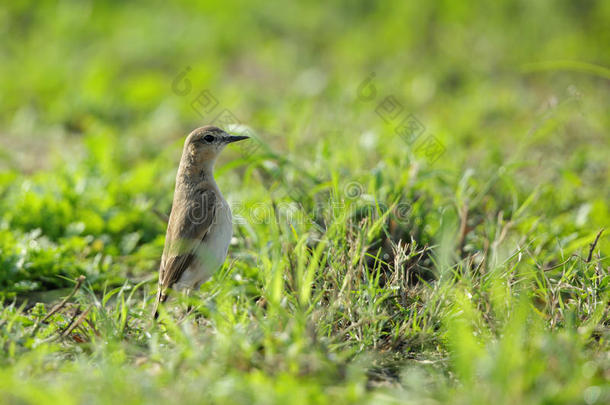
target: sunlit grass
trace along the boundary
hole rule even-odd
[[[0,403],[224,403],[601,404],[610,401],[608,338],[610,200],[606,66],[608,7],[597,1],[581,7],[568,2],[498,2],[472,9],[453,4],[336,2],[324,6],[233,2],[168,5],[68,2],[2,6],[1,58],[0,160]],[[150,314],[175,173],[185,134],[227,109],[256,134],[250,149],[228,147],[218,164],[216,180],[234,210],[234,236],[225,265],[193,297],[174,296],[155,323]],[[411,141],[396,125],[409,115],[422,125],[420,137]],[[219,103],[210,113],[193,101],[205,90]],[[444,152],[432,157],[422,145],[433,138]],[[387,100],[393,100],[400,115],[391,119]],[[188,68],[181,90],[176,92],[177,75]],[[69,296],[81,274],[85,282]]]

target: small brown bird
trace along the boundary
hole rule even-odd
[[[173,203],[168,225],[164,249],[160,264],[158,290],[152,316],[158,318],[158,303],[166,301],[168,289],[184,291],[187,295],[194,289],[198,289],[224,262],[232,235],[232,225],[231,212],[228,204],[223,197],[213,177],[213,170],[216,159],[227,144],[249,138],[245,136],[233,136],[214,126],[206,126],[193,130],[186,139],[177,175]]]

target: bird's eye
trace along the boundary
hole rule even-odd
[[[213,142],[215,138],[213,137],[215,136],[210,135],[206,135],[203,139],[207,142],[209,143]]]

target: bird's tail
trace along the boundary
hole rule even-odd
[[[158,319],[158,308],[160,303],[165,302],[165,301],[167,297],[160,285],[159,286],[154,305],[152,314],[154,319]]]

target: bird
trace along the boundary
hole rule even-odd
[[[166,301],[170,289],[183,292],[187,295],[201,286],[224,263],[232,236],[232,217],[230,208],[215,181],[213,173],[215,161],[227,144],[250,138],[248,136],[232,135],[215,126],[208,125],[193,130],[186,138],[177,174],[172,207],[168,223],[164,248],[161,258],[159,269],[158,288],[153,310],[153,317],[157,320],[159,304]]]

